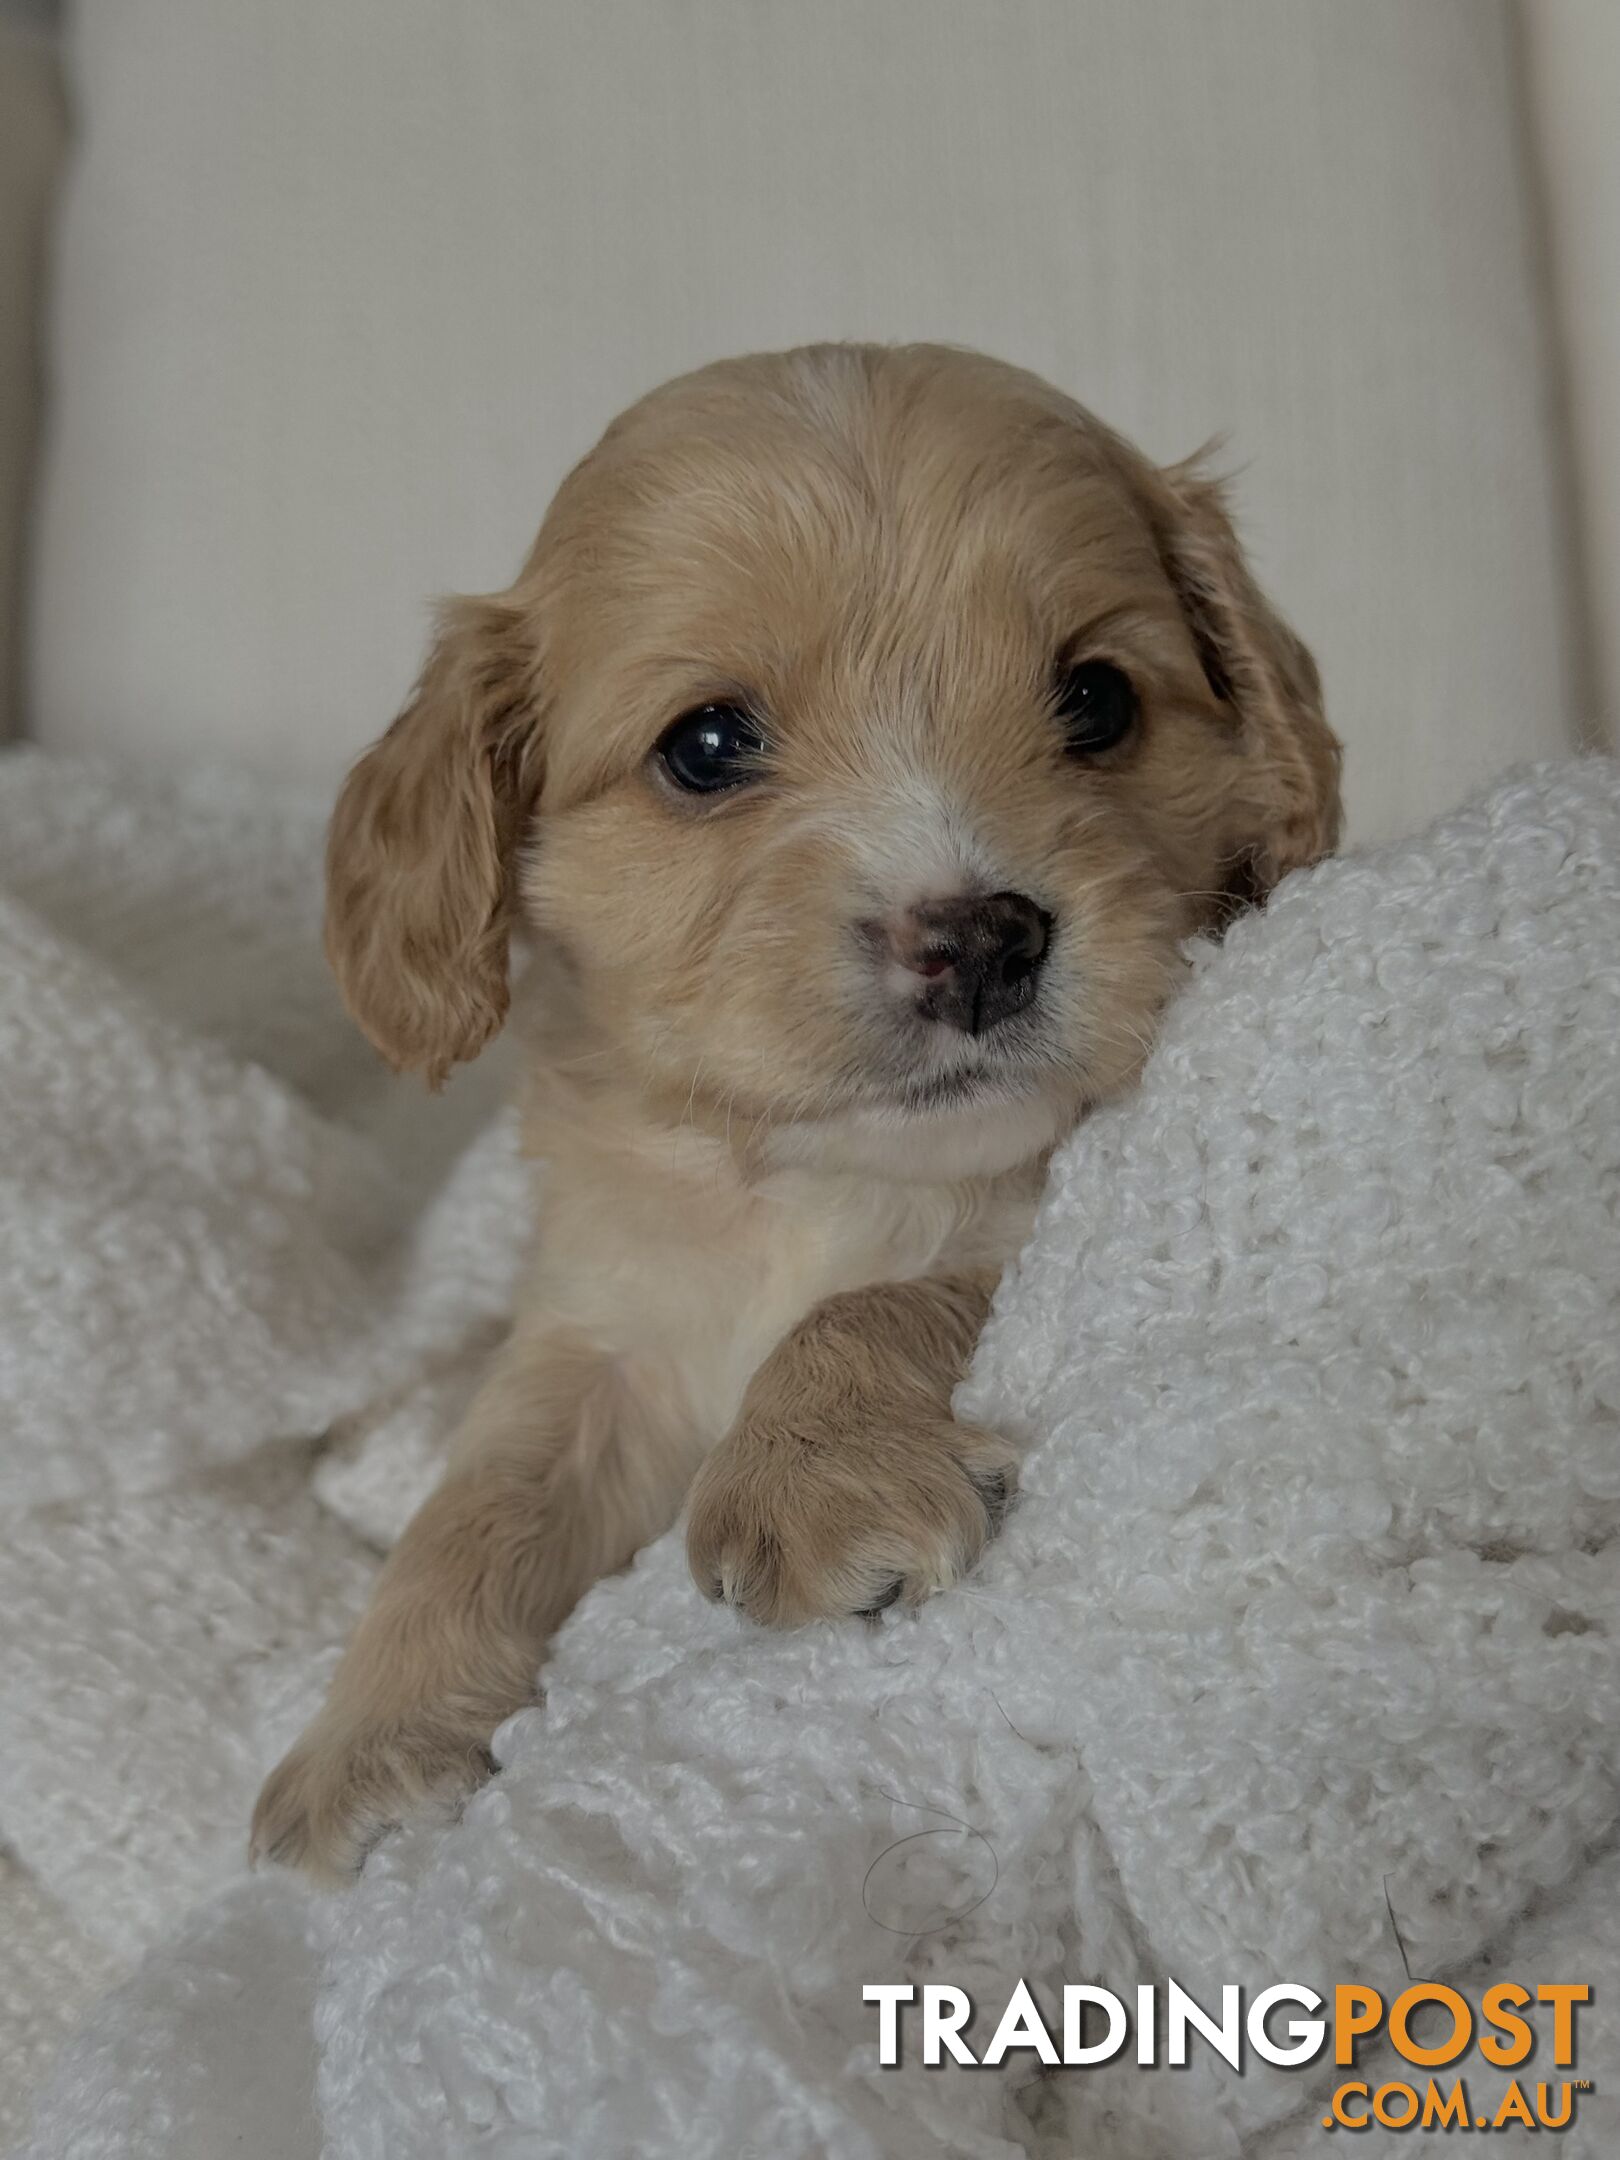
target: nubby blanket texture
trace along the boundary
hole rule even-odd
[[[88,1133],[116,1110],[76,1043],[103,1001],[119,1070],[188,1071],[193,1125],[166,1103],[116,1127],[120,1203],[134,1221],[183,1192],[195,1264],[159,1276],[75,1356],[91,1304],[45,1302],[14,1209],[2,1227],[56,1332],[13,1346],[0,1316],[0,1369],[35,1396],[0,1563],[0,1609],[26,1618],[0,1669],[0,1836],[86,1938],[152,1955],[80,2028],[41,2097],[29,2160],[247,2153],[290,2160],[507,2160],[760,2152],[778,2160],[908,2160],[1035,2153],[1074,2160],[1279,2160],[1316,2151],[1330,2070],[1231,2072],[1205,2047],[1186,2070],[921,2067],[880,2070],[866,1981],[954,1982],[995,2016],[1018,1976],[1049,2004],[1066,1979],[1130,1991],[1171,1975],[1207,2003],[1224,1983],[1587,1980],[1580,2074],[1596,2080],[1561,2150],[1596,2160],[1620,2143],[1620,773],[1595,760],[1532,770],[1414,841],[1300,875],[1192,964],[1138,1092],[1091,1119],[1059,1154],[1032,1242],[1006,1281],[959,1406],[1025,1446],[1022,1496],[976,1577],[915,1615],[769,1637],[697,1599],[675,1535],[585,1600],[545,1667],[546,1700],[499,1735],[500,1774],[449,1828],[417,1828],[379,1849],[349,1898],[310,1906],[286,1883],[232,1881],[253,1774],[318,1684],[385,1531],[388,1464],[422,1475],[425,1423],[455,1394],[458,1350],[488,1332],[518,1240],[521,1179],[499,1124],[406,1207],[387,1168],[400,1113],[344,1083],[340,1023],[309,995],[302,1047],[240,1052],[216,1011],[208,1041],[162,1035],[139,971],[92,951],[46,1011],[57,1043],[23,1047]],[[192,1400],[208,1327],[236,1328],[288,1336],[286,1389],[239,1344],[216,1443]],[[69,1156],[34,1151],[38,1179],[79,1178],[51,1266],[70,1270],[95,1197]],[[34,818],[72,821],[94,777],[24,767]],[[189,1347],[165,1403],[162,1357],[120,1347],[122,1329],[173,1326]],[[10,1119],[13,1045],[38,1025],[27,997],[0,1030],[0,1098]],[[320,1210],[333,1149],[349,1181],[337,1222]],[[348,1418],[343,1459],[310,1467],[333,1417]],[[281,1291],[259,1239],[304,1261]],[[209,1195],[239,1176],[255,1194],[252,1214]],[[229,806],[187,798],[196,835]],[[120,1429],[106,1369],[140,1411]],[[338,1347],[319,1323],[346,1298]]]

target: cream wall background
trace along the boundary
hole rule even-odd
[[[268,769],[331,774],[390,717],[418,661],[429,594],[507,580],[559,475],[622,403],[666,374],[720,353],[820,336],[937,337],[985,346],[1046,372],[1167,459],[1223,429],[1259,568],[1322,659],[1333,716],[1349,741],[1352,829],[1366,837],[1413,825],[1507,761],[1567,744],[1576,720],[1547,331],[1525,175],[1509,0],[593,0],[261,0],[80,0],[68,43],[80,137],[62,224],[54,324],[54,413],[35,586],[32,726],[46,742],[175,757],[225,753]]]

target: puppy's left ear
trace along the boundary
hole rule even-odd
[[[1237,885],[1250,897],[1261,897],[1288,872],[1331,852],[1339,839],[1341,746],[1324,719],[1319,674],[1310,652],[1259,591],[1242,553],[1219,483],[1195,459],[1156,475],[1154,524],[1162,561],[1180,599],[1209,687],[1239,720],[1251,769],[1237,792],[1232,848]]]

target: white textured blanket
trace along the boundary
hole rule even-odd
[[[589,1598],[555,1647],[544,1704],[503,1729],[501,1774],[454,1827],[383,1847],[349,1899],[311,1908],[280,1878],[233,1883],[253,1780],[305,1709],[464,1373],[498,1309],[523,1222],[523,1185],[498,1123],[450,1166],[487,1107],[472,1090],[416,1123],[351,1050],[313,957],[315,817],[222,784],[130,790],[26,758],[0,764],[0,887],[19,900],[0,959],[0,1390],[9,1437],[0,1490],[0,1836],[18,1866],[11,1898],[85,1951],[70,1980],[158,1946],[71,2042],[42,2098],[32,2160],[247,2155],[368,2160],[739,2154],[873,2160],[1036,2152],[1103,2160],[1317,2152],[1325,2070],[1232,2074],[1205,2048],[1187,2070],[1089,2070],[879,2068],[864,1981],[954,1982],[995,2012],[1013,1983],[1180,1981],[1206,2001],[1224,1984],[1498,1974],[1590,1982],[1580,2073],[1596,2080],[1562,2149],[1597,2159],[1620,2145],[1620,777],[1604,760],[1538,770],[1416,842],[1300,876],[1195,965],[1141,1090],[1073,1140],[965,1389],[972,1410],[1028,1443],[1023,1497],[977,1578],[916,1616],[767,1638],[695,1598],[673,1538]]]

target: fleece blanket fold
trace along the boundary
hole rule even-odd
[[[1227,1984],[1580,1979],[1592,1985],[1571,2154],[1610,2154],[1620,2129],[1620,771],[1595,759],[1521,774],[1419,839],[1298,876],[1218,946],[1200,944],[1139,1091],[1089,1121],[1058,1156],[1033,1241],[1005,1283],[960,1403],[1024,1447],[1023,1494],[977,1576],[914,1616],[765,1637],[694,1597],[675,1536],[589,1596],[552,1649],[543,1700],[498,1736],[499,1775],[452,1825],[398,1836],[341,1901],[236,1876],[253,1778],[303,1712],[498,1315],[521,1248],[524,1178],[484,1095],[448,1105],[434,1146],[348,1049],[312,957],[314,824],[291,802],[257,825],[225,782],[125,792],[101,775],[27,759],[0,766],[0,871],[18,964],[0,975],[0,1113],[9,1123],[0,1269],[29,1290],[22,1324],[0,1315],[0,1379],[16,1432],[0,1516],[0,1844],[104,1964],[147,1960],[87,2016],[40,2095],[27,2160],[242,2153],[386,2160],[737,2152],[854,2160],[1034,2154],[1102,2160],[1279,2160],[1320,2150],[1328,2066],[1234,2073],[1207,2047],[1181,2072],[1113,2064],[1047,2073],[1027,2048],[996,2068],[880,2066],[866,1982],[951,1983],[974,1997],[979,2052],[1017,1979],[1048,2007],[1077,1979],[1130,1994],[1172,1976],[1207,2003]],[[104,889],[143,878],[150,926],[183,884],[193,925],[124,949],[66,875],[10,875],[13,825],[66,856],[96,834]],[[198,890],[213,875],[259,880],[251,932],[285,998],[273,1019],[215,958],[187,1012],[186,940],[218,938]]]

